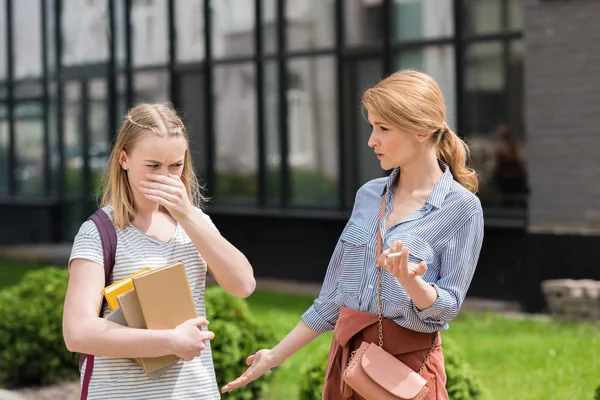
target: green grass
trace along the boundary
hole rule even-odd
[[[600,383],[600,325],[588,323],[571,323],[554,320],[519,319],[489,314],[467,314],[461,316],[451,324],[451,329],[443,334],[454,339],[460,346],[462,351],[488,393],[488,400],[518,399],[523,400],[537,400],[592,399],[593,391]],[[312,304],[312,298],[307,296],[275,294],[257,291],[248,300],[251,310],[263,323],[273,326],[279,338],[283,338],[298,322],[302,313]],[[322,336],[293,356],[277,369],[267,399],[296,399],[298,374],[302,366],[318,346],[330,346],[331,334]]]

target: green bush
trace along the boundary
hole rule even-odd
[[[217,380],[219,388],[241,375],[247,368],[245,360],[250,355],[262,348],[268,348],[277,343],[274,333],[268,326],[260,325],[250,314],[245,301],[228,294],[218,287],[211,287],[206,290],[205,301],[209,329],[215,333],[215,338],[211,343],[212,352]],[[273,374],[269,373],[259,379],[244,387],[223,395],[225,399],[251,400],[260,398],[261,393],[265,392],[268,384],[272,378]]]
[[[68,272],[57,268],[47,267],[27,273],[18,284],[2,289],[0,295],[0,383],[9,386],[37,384],[50,384],[64,378],[73,378],[77,376],[77,368],[73,362],[70,353],[65,347],[62,334],[62,315],[67,283]]]
[[[600,385],[596,388],[594,396],[594,400],[600,400]]]
[[[470,367],[465,361],[460,351],[455,342],[448,338],[444,337],[443,342],[444,355],[447,378],[447,383],[446,387],[451,400],[478,400],[483,398],[482,389],[480,384],[472,372]],[[325,347],[314,353],[314,357],[303,366],[301,373],[301,379],[299,385],[299,400],[314,400],[321,399],[322,388],[327,364],[328,348]]]

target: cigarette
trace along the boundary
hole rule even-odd
[[[404,253],[401,251],[402,252],[391,253],[386,256],[386,258],[392,258],[400,256]]]

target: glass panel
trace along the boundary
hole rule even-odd
[[[103,171],[106,165],[110,149],[108,126],[107,89],[106,81],[103,79],[95,79],[90,81],[88,90],[89,96],[89,126],[90,138],[88,152],[91,175],[91,188],[94,193],[101,193],[100,185]]]
[[[0,81],[6,77],[7,71],[7,49],[6,26],[7,22],[6,17],[6,0],[0,0],[0,57]]]
[[[264,100],[264,123],[266,140],[267,176],[266,182],[267,188],[267,204],[278,205],[281,198],[281,166],[280,137],[279,99],[279,82],[278,63],[274,61],[267,61],[264,66],[263,98]]]
[[[206,176],[206,136],[208,133],[206,130],[206,123],[204,87],[204,75],[200,72],[185,72],[177,76],[178,91],[179,97],[176,102],[178,108],[185,111],[183,121],[187,129],[190,142],[190,149],[194,166],[200,180],[204,180]]]
[[[455,65],[455,53],[452,46],[430,46],[422,48],[408,49],[399,52],[396,59],[397,65],[397,69],[413,69],[421,71],[430,75],[439,85],[443,93],[446,106],[446,120],[451,128],[456,128],[456,119],[455,112],[456,108]]]
[[[159,71],[157,72],[151,71],[149,72],[139,72],[134,74],[134,103],[141,103],[146,102],[150,103],[161,102],[166,102],[170,100],[169,95],[169,85],[168,87],[169,78],[167,72]]]
[[[524,147],[521,139],[523,122],[522,117],[523,98],[522,87],[522,44],[515,44],[509,62],[508,75],[504,74],[503,53],[503,43],[482,43],[469,47],[466,54],[467,65],[465,99],[465,127],[468,134],[472,156],[472,162],[480,177],[480,196],[484,207],[521,208],[526,207],[526,195],[527,191],[526,172],[524,161]]]
[[[216,165],[216,201],[221,202],[232,202],[255,203],[257,199],[257,174],[256,105],[256,86],[254,65],[250,63],[223,66],[214,68],[214,86],[213,99],[215,107]]]
[[[91,63],[106,62],[109,56],[109,29],[108,2],[104,1],[95,1],[63,0],[63,12],[61,24],[62,36],[62,63],[66,66]]]
[[[522,0],[508,0],[508,10],[509,22],[508,20],[510,30],[522,30],[524,25],[524,8]]]
[[[277,7],[276,0],[262,0],[262,11],[263,47],[263,52],[267,54],[274,53],[277,51],[278,42],[277,37]]]
[[[300,50],[308,50],[333,47],[335,40],[335,2],[332,0],[288,0],[286,3],[286,27],[287,39],[286,46],[289,51]]]
[[[232,0],[228,1],[211,1],[211,9],[213,18],[212,25],[212,36],[213,56],[216,58],[247,56],[254,54],[255,45],[254,38],[255,16],[255,6],[253,1],[243,0]]]
[[[13,34],[13,38],[14,74],[15,78],[38,76],[42,75],[42,35],[41,28],[42,24],[40,2],[39,0],[21,0],[12,2]]]
[[[374,154],[372,149],[368,147],[368,140],[371,133],[371,129],[362,112],[362,105],[361,101],[362,95],[366,89],[377,84],[382,77],[383,68],[380,59],[375,58],[346,62],[344,70],[344,95],[345,125],[348,131],[346,138],[348,155],[348,159],[356,159],[358,163],[346,166],[349,170],[347,176],[351,178],[348,185],[351,190],[346,194],[349,204],[354,203],[355,192],[361,185],[374,178],[381,177],[383,172],[377,159]]]
[[[338,203],[338,190],[339,168],[338,164],[339,150],[338,142],[335,61],[333,57],[310,57],[312,58],[294,59],[288,63],[288,88],[287,92],[289,153],[288,158],[291,174],[291,201],[296,204],[313,204],[333,206]]]
[[[179,0],[175,2],[175,17],[176,21],[175,26],[177,36],[176,47],[177,62],[185,62],[200,61],[204,59],[205,55],[204,20],[204,8],[202,0]]]
[[[46,8],[46,30],[44,39],[47,46],[47,61],[48,73],[53,74],[56,70],[56,56],[55,33],[55,11],[56,9],[55,0],[45,0]]]
[[[383,39],[384,13],[382,0],[344,0],[344,19],[345,40],[348,45],[381,45]]]
[[[160,64],[165,64],[168,60],[168,49],[169,45],[168,34],[168,0],[132,0],[131,20],[132,30],[132,39],[133,65],[136,66]]]
[[[116,126],[119,127],[123,121],[123,119],[127,113],[128,109],[127,98],[127,78],[125,74],[118,74],[116,83],[117,87],[117,100],[116,115],[115,117],[117,122]]]
[[[116,49],[116,64],[119,66],[124,66],[126,63],[126,43],[127,39],[126,35],[125,6],[125,0],[112,0],[114,3],[113,9],[115,29]]]
[[[25,82],[15,83],[14,90],[14,95],[16,99],[26,99],[39,98],[43,95],[42,88],[42,83],[35,81],[29,81]]]
[[[51,179],[50,183],[51,195],[55,196],[59,195],[58,187],[59,175],[59,155],[57,127],[58,119],[57,112],[57,86],[56,81],[50,81],[48,86],[49,92],[48,114],[50,153],[50,167],[51,171],[50,175]]]
[[[44,150],[43,139],[44,135],[42,111],[41,104],[35,103],[22,103],[15,106],[15,136],[16,166],[15,173],[17,192],[18,195],[42,195],[44,188]]]
[[[394,31],[396,40],[412,40],[426,38],[433,38],[448,37],[452,36],[454,32],[453,9],[453,4],[452,0],[394,0],[394,12],[395,24]]]
[[[8,176],[9,172],[8,159],[9,134],[8,129],[8,120],[6,119],[7,109],[6,104],[0,104],[0,174],[0,195],[4,195],[8,193]]]
[[[83,153],[82,144],[81,103],[82,99],[81,94],[81,87],[79,82],[68,82],[64,84],[63,95],[63,131],[65,166],[65,192],[69,195],[73,195],[82,194],[82,179]]]
[[[463,4],[464,26],[465,33],[470,34],[480,34],[495,33],[502,30],[502,0],[465,0]]]

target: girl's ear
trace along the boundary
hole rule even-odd
[[[123,170],[128,170],[129,168],[129,164],[127,154],[122,150],[119,156],[119,162]]]

